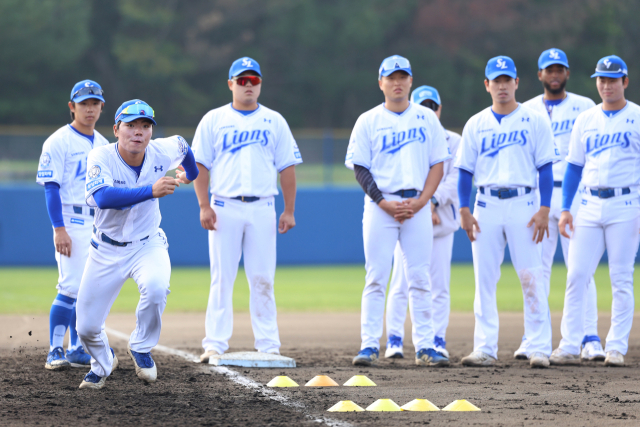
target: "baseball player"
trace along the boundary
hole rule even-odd
[[[551,356],[551,364],[581,364],[579,355],[585,314],[583,308],[588,285],[603,254],[607,250],[613,297],[611,325],[606,341],[605,366],[622,366],[628,347],[628,340],[634,313],[634,301],[633,282],[634,264],[639,242],[639,220],[640,210],[638,190],[640,182],[640,106],[627,100],[624,93],[629,83],[627,66],[619,56],[608,56],[599,60],[594,75],[602,103],[580,114],[576,120],[571,134],[566,171],[563,182],[562,213],[559,223],[560,233],[571,240],[568,253],[568,273],[563,315],[561,326],[562,340]],[[571,211],[572,201],[582,179],[585,190],[574,222]],[[567,225],[572,234],[567,233]]]
[[[449,286],[454,233],[459,227],[458,203],[457,194],[458,170],[453,167],[453,158],[444,162],[444,176],[431,200],[433,231],[433,245],[430,266],[430,274],[432,290],[432,312],[435,350],[448,357],[445,336],[449,318],[450,306]],[[399,243],[395,248],[393,269],[387,302],[386,323],[388,341],[385,353],[386,358],[403,358],[403,340],[408,298],[407,292],[408,286],[402,263],[402,254]],[[427,86],[422,86],[412,91],[411,102],[432,109],[440,119],[442,108],[442,103],[437,89]],[[450,152],[455,157],[460,140],[460,134],[445,130],[445,135]]]
[[[55,257],[58,265],[59,275],[57,287],[58,293],[53,302],[50,313],[50,347],[45,366],[46,369],[59,370],[89,365],[91,359],[78,340],[76,329],[76,300],[82,275],[88,254],[94,210],[87,206],[84,196],[84,190],[88,153],[95,147],[107,145],[108,141],[95,130],[95,125],[100,116],[104,103],[103,91],[99,84],[90,80],[83,80],[74,85],[70,96],[69,107],[72,122],[53,133],[44,143],[37,174],[37,182],[45,187],[45,193],[47,208],[54,232]],[[68,328],[70,337],[66,354],[63,349],[63,341]]]
[[[541,244],[542,258],[546,284],[550,285],[550,277],[559,234],[558,224],[561,212],[562,193],[561,188],[566,166],[565,158],[568,152],[571,130],[578,115],[596,105],[592,100],[566,91],[565,87],[570,74],[569,65],[566,54],[560,49],[553,48],[542,52],[538,61],[538,77],[544,88],[544,93],[524,103],[524,105],[538,112],[548,119],[553,130],[556,147],[560,150],[561,161],[553,165],[554,188],[552,196],[550,210],[549,237],[544,239]],[[585,301],[584,334],[581,356],[584,360],[604,360],[605,356],[597,330],[597,298],[595,281],[591,280],[587,288],[587,297]],[[514,354],[515,359],[527,359],[526,345],[527,341],[524,336],[521,346]],[[569,239],[560,237],[565,265],[568,258]],[[574,215],[579,207],[580,198],[575,198],[571,208]],[[550,293],[547,288],[547,298]]]
[[[158,371],[149,350],[157,345],[161,329],[161,317],[166,305],[171,271],[166,235],[159,226],[161,219],[158,199],[170,194],[182,183],[188,184],[199,175],[194,157],[186,141],[180,136],[151,140],[152,130],[156,124],[154,110],[142,100],[131,100],[122,104],[115,114],[114,132],[117,143],[92,150],[87,161],[86,199],[88,204],[95,207],[95,219],[89,257],[82,277],[77,304],[77,330],[86,350],[92,356],[91,369],[82,382],[79,388],[100,389],[118,362],[109,344],[104,324],[111,307],[126,280],[131,277],[138,285],[140,299],[136,312],[136,328],[130,336],[128,352],[134,363],[137,376],[147,382],[156,381]],[[176,171],[176,178],[166,177],[165,173],[181,164],[186,172]]]
[[[496,288],[504,255],[505,245],[508,244],[512,261],[522,285],[524,300],[525,334],[527,338],[527,356],[532,367],[548,367],[551,348],[551,327],[545,279],[540,252],[536,244],[541,242],[548,231],[548,218],[553,187],[552,163],[559,159],[548,120],[538,113],[516,102],[515,95],[519,82],[515,65],[510,57],[500,56],[488,60],[485,72],[485,88],[492,96],[493,104],[471,118],[465,125],[455,164],[460,169],[458,189],[460,201],[461,225],[471,240],[476,288],[474,306],[475,321],[474,351],[461,361],[467,366],[487,366],[495,364],[497,359],[499,322],[496,299]],[[474,175],[478,191],[473,215],[469,211],[470,194]],[[539,184],[540,198],[535,194]]]
[[[200,208],[201,226],[209,231],[209,247],[211,280],[205,325],[206,335],[202,342],[204,350],[200,361],[207,363],[210,357],[227,351],[233,328],[232,294],[240,259],[244,254],[244,266],[250,289],[250,309],[256,349],[261,352],[279,354],[280,344],[274,290],[274,280],[276,265],[276,219],[274,196],[278,194],[277,179],[279,173],[285,207],[278,223],[278,232],[284,234],[295,226],[294,212],[296,192],[295,165],[302,163],[301,155],[286,120],[278,113],[258,103],[261,88],[262,76],[259,64],[251,58],[243,57],[232,63],[229,73],[228,86],[232,93],[232,102],[207,113],[198,125],[193,142],[196,159],[200,174],[194,185]]]
[[[351,135],[345,162],[346,166],[355,170],[356,178],[365,192],[363,230],[366,276],[362,299],[361,326],[361,349],[352,364],[367,366],[378,362],[379,354],[379,341],[382,336],[386,287],[389,279],[394,249],[399,241],[407,281],[417,365],[444,366],[449,365],[449,359],[434,349],[431,287],[429,273],[433,236],[432,216],[429,204],[443,175],[443,162],[451,158],[446,141],[445,133],[435,113],[429,108],[408,101],[412,82],[412,72],[409,60],[397,55],[385,59],[379,68],[379,86],[385,97],[385,102],[361,115],[355,125]]]

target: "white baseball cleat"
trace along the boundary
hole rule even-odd
[[[92,389],[96,390],[104,387],[106,379],[106,377],[101,377],[96,374],[92,371],[89,371],[85,376],[82,382],[79,387],[81,389]],[[112,348],[111,350],[113,357],[112,368],[112,372],[116,370],[119,364],[119,362]]]
[[[624,356],[619,352],[615,350],[610,351],[606,352],[606,357],[604,363],[605,366],[618,367],[624,366]]]
[[[440,347],[436,346],[435,349],[436,351],[440,353],[448,359],[450,359],[450,357],[449,353],[444,347]]]
[[[581,360],[579,355],[574,355],[569,353],[565,351],[560,348],[556,348],[552,353],[549,359],[550,364],[555,365],[581,365]]]
[[[585,344],[581,352],[581,356],[582,360],[591,361],[601,361],[605,360],[606,355],[604,351],[600,342],[598,341],[590,341]]]
[[[391,335],[388,339],[385,352],[385,358],[404,358],[403,349],[403,341],[401,337],[393,335]]]
[[[214,350],[206,350],[200,357],[201,364],[202,363],[209,363],[209,360],[211,356],[215,356],[221,354]]]
[[[549,358],[543,353],[541,352],[534,352],[529,358],[530,362],[530,366],[533,368],[548,368],[550,364]]]
[[[128,346],[128,352],[130,356],[134,363],[137,377],[147,382],[152,382],[156,381],[157,377],[157,368],[155,363],[150,352],[146,353],[142,353],[134,351]]]
[[[493,366],[497,361],[497,359],[490,355],[480,351],[474,351],[468,356],[462,358],[461,363],[466,366]]]

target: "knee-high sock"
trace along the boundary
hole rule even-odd
[[[53,301],[50,313],[50,351],[56,347],[62,347],[65,334],[71,319],[74,308],[75,299],[61,294],[58,294],[55,300]]]
[[[76,306],[74,302],[74,304],[69,324],[69,333],[70,337],[69,341],[68,348],[71,351],[75,350],[80,344],[78,340],[78,336],[76,328]]]

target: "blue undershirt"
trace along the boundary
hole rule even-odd
[[[502,118],[506,117],[509,114],[499,114],[493,111],[493,109],[491,109],[491,111],[499,123],[501,123]]]
[[[470,197],[472,189],[472,182],[473,174],[468,171],[463,169],[459,169],[458,193],[460,208],[469,207],[470,201]]]
[[[232,105],[231,107],[232,109],[246,116],[256,111],[259,107],[253,110],[241,110],[235,109]]]
[[[60,185],[57,183],[52,181],[45,183],[45,194],[47,209],[51,222],[54,228],[64,227],[64,223],[62,211],[62,206],[60,194]]]
[[[100,209],[111,209],[122,210],[127,209],[139,203],[153,198],[152,185],[142,187],[128,188],[104,187],[96,191],[93,195],[95,201]],[[199,173],[193,152],[189,146],[188,151],[183,160],[182,165],[185,170],[187,178],[191,181],[195,180]],[[142,166],[135,167],[129,165],[139,175]]]
[[[574,198],[579,186],[584,166],[579,166],[568,162],[565,174],[562,189],[562,211],[570,211]]]
[[[545,100],[543,99],[546,109],[549,115],[550,116],[551,116],[553,108],[554,107],[558,105],[562,102],[564,101],[564,99],[554,100]]]
[[[608,117],[612,117],[617,114],[617,113],[621,111],[621,109],[619,110],[609,110],[607,111],[603,110],[604,114],[608,116]]]
[[[81,132],[75,128],[71,125],[69,125],[71,129],[77,133],[77,134],[86,138],[90,140],[91,142],[92,145],[94,141],[94,134],[90,135],[87,135]]]

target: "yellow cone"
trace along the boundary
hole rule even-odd
[[[480,411],[482,410],[471,403],[463,399],[461,400],[457,400],[451,403],[441,410],[445,411]]]
[[[346,401],[341,401],[336,404],[327,410],[330,412],[358,412],[363,411],[365,410],[353,402],[348,400]]]
[[[440,409],[428,400],[424,399],[414,399],[414,400],[402,406],[401,409],[405,411],[440,411]]]
[[[367,407],[365,411],[400,411],[402,410],[393,400],[389,399],[379,399]]]
[[[273,379],[266,385],[269,387],[298,387],[298,384],[287,376],[278,376]]]
[[[324,375],[318,375],[304,385],[307,386],[320,387],[335,386],[339,386],[339,384],[337,383],[332,379],[328,376]]]
[[[347,386],[376,386],[376,384],[364,375],[355,375],[342,385]]]

